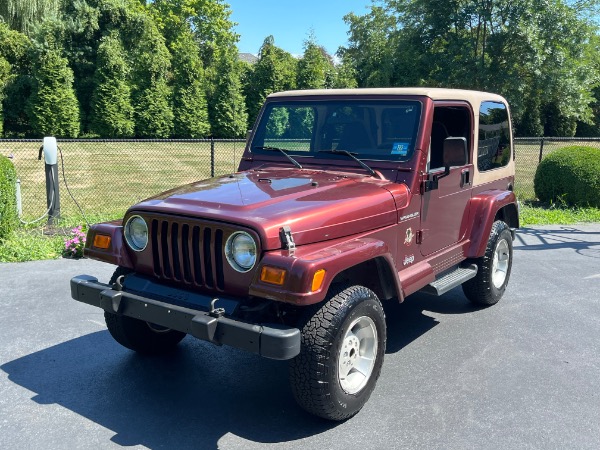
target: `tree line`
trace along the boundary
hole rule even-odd
[[[304,42],[304,54],[296,58],[276,45],[272,36],[266,37],[253,64],[239,60],[230,7],[222,0],[3,0],[0,4],[0,135],[7,137],[38,137],[51,134],[60,137],[149,138],[241,137],[251,127],[267,94],[288,89],[406,86],[436,86],[484,90],[503,94],[511,103],[517,135],[600,136],[600,39],[595,21],[598,1],[586,0],[375,0],[365,15],[348,14],[344,18],[348,26],[348,45],[340,48],[334,58],[323,49],[312,32]]]
[[[375,2],[366,15],[349,14],[344,18],[349,27],[349,45],[339,51],[344,62],[354,70],[358,86],[435,86],[474,89],[495,92],[505,96],[511,105],[517,134],[523,136],[600,136],[600,93],[598,89],[600,62],[598,27],[595,21],[598,16],[598,1],[590,0],[387,0]]]
[[[156,0],[148,3],[138,0],[7,0],[0,5],[0,66],[1,134],[6,137],[34,137],[53,135],[61,137],[148,138],[199,138],[211,136],[222,138],[242,137],[253,122],[265,97],[272,92],[284,89],[305,89],[353,86],[354,80],[346,77],[312,35],[305,40],[303,56],[297,58],[275,45],[274,39],[268,35],[259,51],[258,60],[253,64],[239,60],[236,45],[238,38],[234,31],[229,6],[221,0]]]

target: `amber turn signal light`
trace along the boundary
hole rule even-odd
[[[98,234],[94,236],[93,246],[96,248],[104,249],[108,249],[110,247],[111,243],[111,237],[106,235]]]
[[[269,266],[263,266],[261,271],[260,280],[266,283],[278,285],[283,285],[285,279],[286,271],[282,269]]]
[[[319,290],[322,286],[324,279],[326,271],[323,269],[319,269],[321,270],[316,271],[313,277],[312,286],[311,288],[312,292]]]

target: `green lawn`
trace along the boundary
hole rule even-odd
[[[211,176],[210,142],[147,142],[58,142],[63,154],[66,180],[73,195],[87,214],[112,215],[122,215],[126,208],[140,200],[177,186],[207,178]],[[0,142],[0,154],[7,155],[12,154],[18,177],[21,181],[23,216],[25,220],[31,220],[46,212],[46,201],[44,163],[37,159],[39,143]],[[243,141],[230,142],[218,142],[215,146],[215,175],[226,174],[236,170],[244,145]],[[64,217],[80,216],[76,206],[70,197],[65,186],[59,158],[61,213]]]
[[[600,208],[590,208],[549,205],[541,205],[535,202],[526,202],[521,205],[520,216],[521,226],[557,224],[566,225],[587,222],[600,222]]]

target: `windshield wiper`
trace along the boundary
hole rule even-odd
[[[377,173],[370,167],[362,161],[355,156],[355,154],[350,152],[346,150],[334,149],[336,150],[333,149],[329,150],[320,150],[319,153],[320,153],[342,154],[346,155],[354,160],[363,168],[368,171],[370,175],[374,177],[378,177]]]
[[[290,151],[289,150],[276,147],[266,146],[255,146],[254,149],[264,150],[271,151],[277,151],[281,152],[284,156],[298,168],[303,169],[302,165],[288,154],[287,151]]]

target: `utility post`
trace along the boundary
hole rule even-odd
[[[39,153],[38,159],[41,159],[42,153],[44,154],[47,201],[48,215],[48,225],[54,225],[60,218],[60,206],[59,183],[58,171],[57,142],[55,137],[44,137],[42,146]]]

